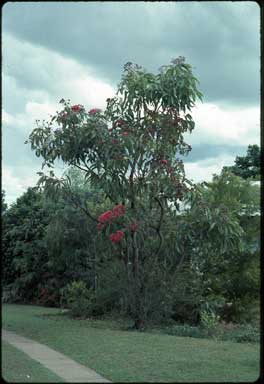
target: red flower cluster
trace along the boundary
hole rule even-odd
[[[163,159],[159,161],[161,162],[159,163],[166,165],[168,164],[168,161],[164,159]]]
[[[120,230],[119,230],[115,233],[110,234],[110,240],[114,243],[119,243],[122,239],[124,236],[124,232]]]
[[[77,105],[73,105],[71,108],[73,112],[79,112],[82,108],[79,104]]]
[[[98,218],[98,222],[97,227],[98,231],[101,231],[103,228],[103,224],[108,222],[112,220],[125,214],[125,206],[121,204],[119,204],[115,206],[112,211],[109,210],[101,214]]]
[[[118,217],[125,214],[125,210],[126,210],[124,205],[120,204],[119,204],[115,206],[112,211],[109,210],[103,213],[98,217],[98,221],[101,223],[106,222],[112,219],[113,218]]]
[[[121,133],[123,137],[124,136],[128,136],[129,132],[125,131]]]
[[[125,206],[121,204],[119,204],[115,206],[112,211],[113,213],[113,217],[116,217],[114,218],[121,216],[125,214]]]
[[[105,212],[98,217],[98,221],[101,223],[104,223],[110,221],[112,219],[113,215],[112,211],[109,210]]]
[[[93,115],[97,113],[101,112],[101,109],[95,108],[93,110],[92,108],[89,112],[88,111],[89,115]]]

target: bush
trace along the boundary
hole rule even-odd
[[[96,291],[96,299],[94,303],[94,314],[103,314],[111,312],[114,310],[120,311],[124,310],[124,306],[122,298],[124,294],[126,288],[125,269],[121,263],[117,261],[106,261],[100,266],[100,270],[98,272],[99,277],[98,280],[98,285]]]
[[[208,309],[206,310],[202,310],[200,313],[201,323],[201,327],[206,330],[206,331],[209,335],[213,335],[215,332],[217,328],[218,323],[219,325],[220,316],[216,314],[213,310]]]
[[[203,289],[200,277],[188,264],[182,266],[179,270],[176,276],[174,285],[172,287],[173,300],[173,304],[172,308],[173,310],[172,317],[176,322],[183,323],[188,323],[192,325],[197,325],[199,321],[201,306],[203,298]]]
[[[179,325],[179,324],[168,327],[165,328],[165,333],[171,335],[184,337],[205,338],[211,337],[215,338],[219,340],[231,341],[243,343],[243,342],[254,343],[260,342],[260,335],[259,328],[251,325],[239,325],[219,323],[216,325],[208,329],[203,326],[191,326],[187,324]]]
[[[3,287],[2,296],[2,303],[14,303],[21,302],[22,300],[18,293],[18,289],[12,284],[6,285],[8,286]]]
[[[53,290],[48,289],[50,288],[45,287],[44,289],[44,287],[40,289],[39,297],[38,298],[38,302],[40,305],[53,307],[57,307],[59,302],[59,294]]]
[[[256,343],[260,342],[260,331],[258,327],[253,326],[249,324],[245,325],[240,325],[236,326],[232,329],[224,333],[223,338],[223,340],[230,340],[238,342],[243,342]]]
[[[94,299],[94,292],[87,288],[86,284],[82,281],[75,281],[67,285],[65,292],[65,297],[66,303],[70,310],[70,315],[74,317],[89,317],[92,313],[92,303]]]
[[[253,323],[251,322],[257,323],[260,319],[260,300],[253,297],[250,297],[250,295],[246,295],[242,298],[235,299],[230,309],[229,319],[232,321],[236,322],[245,323]]]
[[[166,329],[166,333],[170,335],[186,337],[203,338],[208,337],[206,330],[200,327],[195,326],[191,326],[187,324],[183,324],[181,325],[175,325]]]
[[[60,303],[60,285],[61,283],[57,277],[51,277],[49,273],[45,273],[42,277],[41,281],[38,285],[38,290],[37,294],[32,302],[36,303],[40,305],[52,307],[58,307]]]

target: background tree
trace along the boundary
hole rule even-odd
[[[224,169],[220,176],[214,175],[212,183],[202,183],[201,188],[201,194],[189,211],[190,219],[199,218],[195,225],[195,232],[192,236],[192,243],[197,237],[201,238],[194,245],[193,260],[200,274],[202,274],[203,290],[202,294],[203,302],[212,307],[223,319],[236,321],[244,319],[248,321],[253,318],[252,311],[259,312],[260,266],[260,190],[259,185],[252,185],[249,180],[245,180]],[[224,239],[222,248],[220,239]],[[191,228],[187,232],[191,234]]]
[[[15,295],[17,299],[25,300],[33,300],[37,292],[39,282],[44,276],[47,266],[47,249],[44,240],[45,230],[49,220],[49,213],[46,205],[45,207],[42,194],[30,188],[6,211],[4,219],[5,224],[3,234],[3,284],[6,285],[13,283],[13,290],[15,290]]]
[[[6,194],[4,190],[2,190],[1,193],[2,197],[1,204],[1,208],[2,218],[3,216],[6,212],[8,207],[6,202],[5,201],[5,194]]]
[[[261,156],[260,149],[258,145],[254,144],[255,145],[249,145],[247,151],[247,155],[245,156],[237,156],[235,160],[235,165],[230,167],[225,167],[225,169],[230,169],[235,175],[240,176],[245,179],[252,178],[258,180],[259,180],[260,176],[260,162]]]

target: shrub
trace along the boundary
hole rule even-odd
[[[244,342],[255,343],[260,342],[260,331],[258,327],[249,324],[245,325],[240,325],[236,326],[232,329],[224,333],[223,338],[225,340],[230,340],[238,342]]]
[[[228,324],[224,323],[214,323],[215,325],[209,328],[204,326],[191,326],[187,324],[181,324],[173,325],[165,328],[165,333],[171,335],[184,337],[205,338],[211,337],[215,338],[219,340],[231,341],[243,343],[244,342],[251,343],[255,343],[260,342],[260,332],[258,327],[249,324],[245,325],[235,325],[232,323]],[[211,325],[211,317],[209,322]]]
[[[44,287],[40,289],[40,291],[38,299],[38,303],[41,305],[46,306],[57,307],[59,302],[59,296],[58,292],[54,292],[54,290],[49,288],[50,287]]]
[[[192,325],[197,325],[199,322],[200,310],[203,297],[202,298],[203,289],[202,284],[200,278],[195,271],[194,272],[188,264],[181,267],[176,275],[175,281],[174,285],[172,289],[173,293],[173,311],[172,318],[177,322],[184,323],[188,323]]]
[[[243,323],[247,323],[258,322],[260,319],[260,300],[253,297],[249,295],[246,295],[242,298],[238,298],[233,302],[231,307],[230,309],[229,318],[231,321]]]
[[[3,287],[2,296],[2,303],[15,303],[23,301],[19,295],[18,290],[13,284],[6,285],[8,286]]]
[[[123,297],[126,289],[125,269],[123,265],[117,261],[104,262],[101,266],[98,275],[99,275],[98,284],[95,295],[95,300],[93,304],[93,314],[98,315],[104,314],[115,310],[121,311],[125,309],[124,308],[122,297]]]
[[[202,327],[210,331],[216,328],[219,322],[220,318],[220,316],[215,314],[216,313],[212,310],[202,310],[200,313]]]
[[[206,331],[206,330],[200,327],[195,326],[191,326],[187,324],[184,324],[180,325],[176,325],[167,328],[166,333],[170,335],[186,337],[203,338],[209,337]]]
[[[87,288],[86,284],[82,281],[75,281],[67,285],[65,292],[65,297],[66,303],[70,310],[70,315],[74,317],[88,317],[92,313],[91,305],[94,298],[94,292]]]

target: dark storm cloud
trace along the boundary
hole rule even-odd
[[[176,56],[183,55],[194,67],[194,71],[201,83],[200,87],[205,96],[205,101],[221,101],[229,103],[259,104],[259,70],[260,66],[259,57],[260,53],[259,32],[259,6],[253,2],[120,2],[27,2],[13,3],[5,3],[3,10],[3,30],[20,38],[71,57],[88,66],[92,66],[99,76],[110,80],[114,86],[119,79],[124,63],[130,61],[140,64],[150,70],[156,70]],[[25,81],[31,82],[29,75]]]

